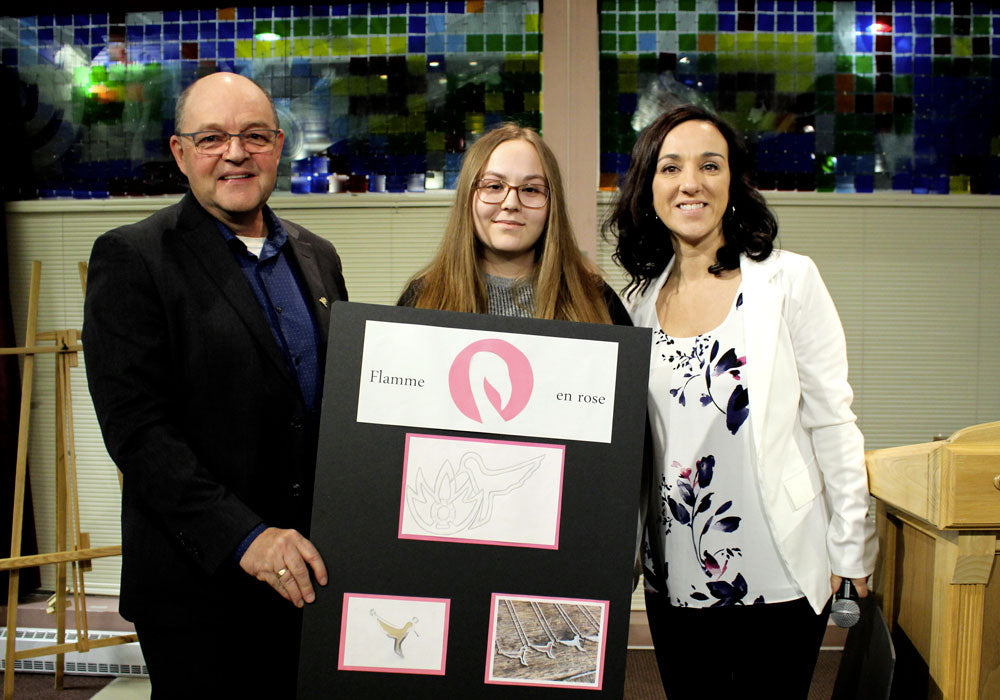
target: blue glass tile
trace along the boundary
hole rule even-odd
[[[780,32],[792,32],[795,28],[794,15],[790,14],[777,14],[777,30]]]
[[[199,14],[198,10],[186,9],[181,11],[181,17],[183,22],[194,22],[198,21]]]
[[[835,186],[834,191],[838,193],[854,193],[854,175],[836,175]]]
[[[934,13],[938,15],[950,15],[952,10],[951,9],[952,3],[946,0],[939,0],[934,3]]]
[[[38,30],[37,34],[38,42],[41,43],[48,43],[54,41],[54,30],[51,28],[43,28]]]
[[[932,33],[932,29],[933,27],[931,17],[918,16],[914,18],[914,30],[917,35],[928,35]]]
[[[108,65],[108,60],[107,51],[105,47],[101,46],[92,46],[90,49],[92,63],[96,63],[100,65]],[[99,59],[103,58],[103,60]]]
[[[276,18],[290,18],[291,14],[291,7],[287,6],[275,6],[274,9],[273,16]]]
[[[428,72],[434,72],[447,73],[447,66],[446,57],[441,54],[429,54],[427,57],[428,64],[435,62],[439,65],[435,66],[437,67],[428,65]]]
[[[199,43],[199,59],[216,58],[216,42],[212,41],[204,41]]]
[[[894,49],[897,54],[910,54],[913,50],[913,41],[911,37],[907,36],[896,36],[893,41],[894,45]]]
[[[761,0],[757,2],[757,12],[773,12],[775,4],[773,0]]]
[[[412,34],[426,34],[426,18],[422,16],[415,17],[411,16],[408,23],[409,31]]]
[[[37,26],[37,17],[33,16],[19,18],[18,23],[20,27],[25,28],[33,28]]]
[[[408,52],[411,53],[420,54],[425,53],[425,36],[414,36],[412,35],[408,37]]]
[[[215,22],[202,22],[199,26],[199,38],[203,40],[210,39],[215,39],[217,35],[217,27]]]
[[[911,16],[902,16],[897,14],[894,19],[893,31],[896,35],[903,34],[910,34],[913,30],[913,21]]]
[[[51,48],[40,48],[38,51],[39,63],[51,64],[55,64],[55,50]]]
[[[452,0],[447,3],[447,12],[457,14],[465,14],[465,2],[458,0]]]
[[[892,189],[897,190],[906,191],[911,189],[912,183],[911,173],[907,172],[901,172],[893,175],[892,180]]]
[[[236,38],[245,40],[253,38],[253,23],[242,21],[236,23]]]
[[[631,114],[636,111],[638,104],[638,94],[634,93],[622,93],[618,95],[618,112],[621,114]]]
[[[72,17],[69,15],[57,15],[55,18],[55,22],[57,26],[70,26],[72,23]]]
[[[162,59],[162,54],[161,45],[158,43],[143,44],[143,50],[142,63],[159,63]]]
[[[794,12],[795,5],[794,0],[780,0],[776,3],[778,12]]]
[[[428,15],[428,27],[427,34],[433,34],[444,33],[446,29],[445,17],[442,13],[437,15]]]
[[[855,178],[855,191],[859,193],[870,193],[874,191],[874,175],[857,175]]]
[[[88,14],[75,14],[73,17],[73,24],[78,27],[86,26],[90,24],[90,18]]]
[[[161,26],[157,24],[153,25],[146,25],[143,30],[143,35],[145,40],[159,41],[161,34]]]
[[[241,7],[236,8],[236,16],[238,20],[248,20],[253,19],[254,15],[254,7],[241,6]]]
[[[930,187],[930,193],[947,195],[950,191],[950,183],[948,175],[940,176],[931,178]]]
[[[932,46],[931,37],[925,36],[917,36],[914,43],[914,53],[918,55],[927,55],[932,53]]]
[[[652,32],[643,32],[638,35],[638,50],[645,52],[655,52],[657,48],[656,38],[656,34]]]
[[[374,3],[369,3],[368,12],[370,16],[385,16],[388,12],[388,5],[383,2],[372,2]]]
[[[405,15],[407,12],[407,3],[403,2],[399,2],[395,3],[391,3],[389,7],[389,14],[398,16],[399,15]]]
[[[458,35],[450,34],[446,36],[446,53],[458,53],[465,52],[466,48],[465,35]]]
[[[775,15],[773,14],[758,14],[757,19],[757,30],[763,32],[770,32],[774,31]]]
[[[350,15],[357,15],[362,16],[368,14],[368,4],[363,2],[354,2],[350,4]]]
[[[912,3],[908,0],[897,0],[894,4],[894,10],[899,14],[908,14],[912,12]]]
[[[896,56],[894,63],[895,73],[904,75],[911,74],[913,71],[912,58],[908,56]]]
[[[1000,37],[992,38],[992,52],[993,56],[1000,56]],[[994,60],[993,74],[994,76],[998,75],[997,65],[997,61]]]
[[[854,2],[855,6],[855,11],[859,13],[871,13],[873,10],[873,3],[869,0],[863,1]]]
[[[730,32],[735,31],[735,14],[720,14],[718,17],[718,30],[721,32]]]
[[[428,3],[420,1],[422,2],[412,2],[408,3],[410,15],[419,14],[423,14],[427,12],[426,7]]]
[[[163,29],[163,39],[175,41],[180,39],[180,24],[166,24]]]
[[[37,18],[38,26],[51,27],[54,23],[54,19],[53,15],[41,15]]]
[[[311,77],[311,66],[309,60],[296,57],[293,59],[291,67],[291,73],[293,77]]]
[[[796,16],[796,32],[812,33],[814,30],[814,18],[810,15],[800,14]]]
[[[294,5],[292,11],[293,17],[310,17],[312,13],[312,7],[305,5]]]
[[[182,39],[186,41],[195,41],[198,37],[198,24],[181,24]]]
[[[126,27],[126,39],[128,42],[141,43],[143,39],[143,27],[140,25],[130,25]],[[99,43],[100,32],[103,30],[95,29],[92,32],[92,43]]]
[[[218,23],[218,39],[233,39],[235,35],[235,27],[236,23],[231,21],[223,21]]]
[[[163,11],[163,22],[180,22],[180,12],[176,10]]]
[[[344,16],[348,15],[349,11],[349,6],[344,4],[336,4],[331,6],[331,16]]]
[[[446,2],[427,2],[427,11],[429,14],[434,13],[444,13],[446,10]]]
[[[427,48],[428,52],[435,52],[439,53],[445,51],[445,37],[441,34],[427,35]]]
[[[867,15],[857,14],[855,20],[855,27],[857,32],[866,33],[874,22],[874,19],[872,15]]]
[[[211,21],[217,19],[217,11],[210,9],[201,9],[199,15],[199,19],[202,21]]]
[[[994,16],[992,26],[993,24],[993,34],[1000,34],[1000,13],[999,15]]]
[[[255,18],[265,19],[273,17],[273,11],[272,7],[268,6],[258,6],[254,8],[254,14]]]
[[[814,8],[814,4],[813,0],[797,0],[796,4],[796,8],[797,12],[804,13],[809,13],[813,12]]]
[[[228,41],[224,42],[218,42],[217,47],[217,58],[222,59],[231,59],[235,58],[235,43]]]
[[[721,13],[730,12],[734,12],[736,9],[736,4],[735,0],[720,0],[718,4],[718,11]]]
[[[871,53],[873,50],[873,37],[869,34],[864,33],[856,35],[856,45],[855,49],[857,53]]]
[[[79,45],[88,45],[90,42],[90,32],[86,29],[74,29],[74,44]]]
[[[18,50],[13,48],[9,48],[0,50],[0,59],[5,66],[14,66],[18,65]]]

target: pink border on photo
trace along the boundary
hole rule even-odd
[[[565,472],[565,445],[492,439],[458,437],[454,436],[407,433],[405,438],[404,459],[402,477],[398,535],[398,539],[463,543],[545,549],[558,549],[561,520],[561,504],[563,492],[563,483]],[[403,525],[407,472],[409,465],[409,455],[410,441],[412,437],[429,439],[483,443],[500,444],[551,449],[557,449],[561,452],[560,469],[554,540],[551,544],[541,544],[426,535],[402,534]]]
[[[444,598],[435,598],[354,593],[344,592],[338,659],[338,670],[415,674],[428,675],[445,675],[450,614],[450,599]],[[345,665],[344,661],[346,642],[346,632],[349,600],[353,598],[376,600],[380,599],[443,603],[445,608],[441,661],[438,669],[431,669],[366,666],[351,666]]]
[[[610,605],[609,601],[514,594],[493,593],[491,599],[490,614],[484,683],[489,684],[534,686],[550,688],[555,687],[601,690],[603,686],[607,632]],[[601,638],[599,644],[600,651],[598,658],[597,678],[595,685],[556,681],[546,682],[534,682],[510,679],[491,679],[495,645],[495,623],[500,599],[520,600],[589,605],[601,605],[603,610],[601,625]]]

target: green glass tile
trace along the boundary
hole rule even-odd
[[[676,31],[676,17],[675,13],[660,13],[658,16],[658,27],[660,31]]]
[[[600,31],[614,31],[617,26],[617,18],[615,14],[611,13],[600,13]]]
[[[973,18],[973,22],[972,31],[974,35],[990,35],[990,17],[978,16]]]
[[[738,70],[743,71],[756,72],[757,68],[757,56],[755,53],[747,52],[742,52],[737,54],[737,64]]]
[[[371,18],[369,24],[369,33],[372,35],[383,35],[387,33],[388,27],[388,20],[384,17],[380,17],[376,18]]]
[[[639,0],[638,7],[639,11],[655,11],[657,4],[656,0]]]
[[[658,73],[658,58],[656,53],[643,53],[638,55],[638,73]]]
[[[634,12],[636,9],[636,4],[635,0],[619,0],[618,5],[618,12]]]
[[[697,71],[704,73],[715,73],[717,70],[717,58],[715,54],[700,54],[697,58]]]
[[[540,57],[536,56],[525,56],[523,62],[523,70],[528,73],[535,74],[539,74],[540,70]]]
[[[653,13],[643,13],[638,16],[638,29],[641,31],[656,31],[657,16]]]
[[[736,95],[736,111],[740,114],[746,114],[755,106],[756,100],[756,95],[754,92],[744,91],[738,91]]]
[[[330,23],[329,19],[314,19],[311,23],[311,33],[313,36],[322,37],[330,35]]]
[[[290,20],[276,20],[273,24],[273,32],[284,38],[290,36],[291,32],[291,24]]]
[[[950,18],[937,16],[934,20],[934,33],[938,35],[950,35],[952,32],[952,22]]]
[[[973,58],[972,63],[971,75],[975,77],[989,77],[991,74],[991,59],[984,57],[976,57],[978,58]]]
[[[330,34],[333,36],[347,36],[349,32],[349,25],[347,19],[333,19],[330,24]]]
[[[835,110],[835,98],[833,94],[826,93],[828,94],[816,94],[816,100],[817,110],[821,113],[833,113]]]
[[[791,54],[779,54],[777,57],[777,68],[782,72],[793,72],[795,68],[795,55]]]
[[[834,4],[833,0],[821,0],[816,2],[816,11],[822,13],[832,13],[834,10]]]
[[[636,27],[636,16],[633,14],[618,14],[618,31],[623,32],[634,32]]]
[[[423,75],[427,73],[427,65],[425,57],[416,55],[407,57],[407,65],[408,73],[412,75]]]
[[[617,7],[617,0],[601,0],[599,8],[599,12],[614,12]]]
[[[950,76],[952,73],[952,60],[948,57],[937,57],[933,59],[933,74],[941,76]]]
[[[893,131],[897,134],[905,135],[913,133],[913,118],[909,115],[895,115],[893,122]]]
[[[894,81],[894,93],[897,95],[913,95],[913,77],[910,75],[898,75]]]
[[[827,34],[823,34],[816,37],[816,50],[820,53],[830,53],[834,51],[834,39],[833,35]]]
[[[737,69],[737,62],[735,54],[723,54],[718,57],[718,71],[728,73],[735,72]]]
[[[874,81],[870,76],[858,75],[855,78],[855,83],[854,92],[857,94],[869,94],[874,92]]]
[[[678,47],[680,51],[695,51],[697,48],[697,34],[680,34],[678,38]]]
[[[293,32],[295,36],[299,37],[310,36],[311,25],[309,19],[298,19],[293,21]]]
[[[815,31],[818,33],[832,33],[834,30],[834,19],[833,15],[818,15],[816,19]]]
[[[490,34],[486,36],[486,50],[490,52],[503,52],[503,42],[504,38],[502,34]]]
[[[617,35],[612,33],[600,33],[600,51],[605,52],[612,52],[617,50]]]
[[[538,52],[542,50],[542,42],[543,38],[541,34],[535,33],[525,35],[525,51],[532,52]]]
[[[840,73],[853,73],[854,69],[852,56],[838,55],[835,62],[836,71]]]
[[[696,11],[697,7],[697,3],[696,0],[681,0],[678,4],[678,9],[681,11]]]
[[[713,14],[698,14],[698,28],[699,32],[712,32],[716,30],[716,16]]]
[[[518,52],[523,51],[523,36],[518,34],[516,35],[506,35],[505,48],[507,52]]]
[[[103,66],[95,66],[90,70],[89,82],[93,84],[97,84],[106,82],[108,78],[108,74],[107,67]]]
[[[633,52],[637,50],[637,37],[634,35],[623,34],[619,36],[619,50]]]
[[[466,35],[466,50],[470,52],[483,52],[485,44],[485,39],[483,35]]]
[[[399,16],[394,16],[389,18],[389,33],[394,34],[403,34],[407,33],[407,21],[405,17]]]
[[[254,31],[255,35],[271,33],[273,30],[273,25],[272,21],[268,20],[257,20],[254,25]]]
[[[757,53],[757,70],[761,72],[773,72],[776,70],[779,63],[779,56],[772,53]],[[794,60],[794,55],[790,54],[781,56],[785,58]]]
[[[833,74],[823,74],[816,76],[816,91],[820,93],[832,93],[835,89],[835,78]]]
[[[366,17],[352,17],[350,20],[350,34],[357,36],[367,35],[368,31],[368,22]]]

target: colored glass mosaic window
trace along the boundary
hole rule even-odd
[[[632,0],[601,0],[600,7],[601,185],[612,189],[627,169],[637,131],[669,105],[691,101],[712,108],[745,135],[756,164],[758,184],[764,189],[864,192],[893,190],[920,193],[1000,193],[1000,123],[994,117],[1000,110],[1000,92],[995,88],[1000,70],[1000,9],[987,2],[917,2],[885,0],[851,2],[736,0],[657,0],[639,4]]]
[[[343,187],[397,191],[453,186],[466,145],[487,129],[506,120],[541,127],[540,6],[539,0],[464,0],[460,2],[384,2],[70,14],[0,18],[0,50],[6,94],[16,94],[14,123],[26,171],[11,199],[44,196],[95,197],[124,194],[153,194],[183,191],[186,184],[174,165],[167,143],[174,130],[173,109],[179,91],[200,76],[218,70],[230,70],[255,79],[273,94],[287,141],[277,188],[302,192],[320,192]]]

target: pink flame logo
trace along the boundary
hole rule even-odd
[[[479,352],[490,352],[501,358],[507,365],[511,383],[511,396],[506,406],[502,406],[499,391],[484,378],[483,389],[486,397],[504,421],[509,421],[518,415],[525,407],[531,395],[533,387],[533,373],[528,359],[520,350],[510,343],[499,339],[484,339],[472,343],[462,350],[454,360],[449,371],[449,388],[454,403],[465,416],[479,423],[483,422],[472,392],[470,370],[472,357]]]

